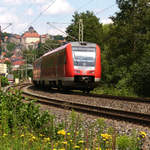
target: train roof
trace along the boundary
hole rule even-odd
[[[53,53],[65,48],[70,44],[73,46],[77,46],[90,47],[96,47],[96,43],[84,42],[71,42],[67,43],[64,45],[53,50],[46,53],[36,60],[34,61],[36,62],[46,56]]]
[[[43,55],[44,56],[46,56],[50,54],[65,48],[66,47],[70,44],[73,46],[77,46],[90,47],[96,47],[96,44],[94,43],[86,42],[80,43],[82,42],[70,42],[66,44],[53,50],[48,52]]]
[[[96,43],[84,42],[70,42],[72,46],[78,46],[91,47],[96,47]]]

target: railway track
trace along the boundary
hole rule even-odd
[[[75,91],[77,92],[71,91],[59,91],[59,93],[71,95],[76,95],[88,97],[99,98],[106,98],[111,100],[114,99],[112,100],[123,101],[130,102],[143,103],[150,104],[150,99],[146,98],[141,98],[131,97],[115,96],[103,94],[100,94],[86,93],[79,92]],[[44,92],[53,93],[58,93],[58,90],[54,89],[48,90],[44,89]],[[33,86],[28,87],[32,90],[37,90],[37,88]],[[42,91],[43,89],[41,88],[40,90]]]
[[[21,90],[19,89],[21,89],[27,86],[31,85],[31,83],[22,83],[18,84],[14,84],[10,85],[7,87],[6,88],[4,91],[6,91],[6,92],[10,90],[12,88]]]
[[[113,119],[122,120],[138,124],[146,126],[150,126],[150,114],[148,114],[133,112],[120,110],[109,108],[102,107],[89,105],[73,102],[66,101],[59,98],[52,98],[41,95],[35,94],[37,93],[32,93],[26,90],[22,90],[24,91],[22,92],[24,97],[27,97],[31,99],[36,99],[38,103],[44,104],[66,109],[71,110],[73,110],[88,114],[93,115],[105,117]],[[134,101],[136,100],[135,98]]]

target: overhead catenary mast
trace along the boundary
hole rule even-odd
[[[83,19],[79,19],[79,42],[82,42],[83,44]]]

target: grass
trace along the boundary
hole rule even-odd
[[[21,93],[20,91],[11,90],[16,93],[14,95],[10,92],[5,93],[1,91],[0,92],[1,101],[0,106],[0,150],[117,150],[115,149],[122,150],[138,150],[142,149],[142,147],[145,141],[146,133],[142,131],[138,133],[134,131],[130,133],[130,135],[123,134],[119,134],[114,128],[106,126],[105,120],[101,118],[97,119],[90,124],[85,124],[84,120],[83,120],[82,116],[73,111],[71,113],[67,119],[59,122],[58,123],[54,115],[50,114],[46,111],[42,112],[40,111],[39,106],[35,105],[33,101],[28,103],[23,103]]]

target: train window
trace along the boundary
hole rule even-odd
[[[65,57],[65,51],[64,50],[62,51],[58,54],[58,64],[65,64],[65,59],[66,55]]]
[[[72,51],[74,62],[74,66],[77,67],[75,66],[82,67],[93,67],[91,68],[95,67],[96,52],[96,48],[92,47],[72,47]]]

